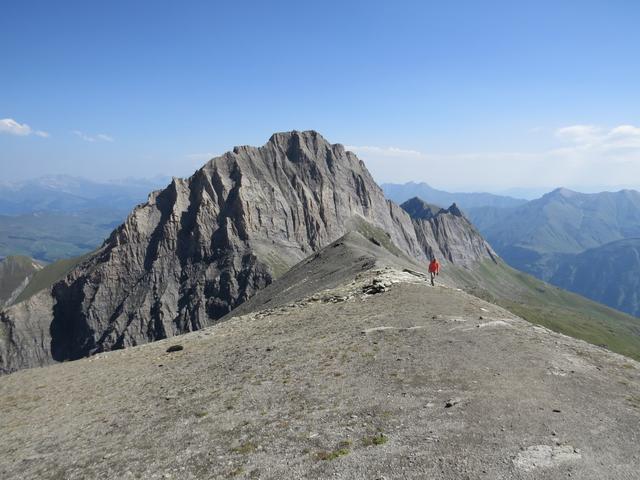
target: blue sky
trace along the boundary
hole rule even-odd
[[[443,188],[500,190],[515,187],[571,186],[576,188],[640,186],[640,3],[630,0],[386,2],[184,1],[36,1],[4,2],[0,13],[0,71],[0,182],[59,172],[101,179],[131,176],[188,175],[208,158],[239,144],[262,145],[274,131],[316,129],[332,142],[346,143],[366,161],[378,181],[424,181]]]

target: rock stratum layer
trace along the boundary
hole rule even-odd
[[[203,328],[221,318],[301,260],[353,229],[379,228],[388,233],[389,241],[410,257],[422,260],[434,253],[446,261],[464,264],[493,256],[490,247],[459,212],[443,211],[428,219],[412,220],[404,210],[386,199],[361,160],[338,144],[330,144],[316,132],[292,132],[274,134],[262,148],[243,146],[210,161],[189,179],[174,179],[166,189],[152,193],[147,203],[138,206],[95,252],[51,288],[0,312],[0,373],[88,356],[97,353],[141,344]]]

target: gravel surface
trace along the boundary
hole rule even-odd
[[[398,269],[376,267],[345,280],[342,285],[266,310],[248,313],[204,330],[163,341],[54,366],[21,371],[0,378],[0,479],[221,479],[225,478],[308,479],[636,479],[640,478],[640,366],[635,361],[528,323],[500,308],[443,284],[431,288],[421,277]]]

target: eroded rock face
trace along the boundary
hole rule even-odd
[[[494,259],[497,255],[476,229],[462,213],[455,203],[446,209],[435,207],[417,198],[413,198],[402,204],[402,208],[409,213],[412,219],[417,237],[422,249],[429,258],[434,256],[440,261],[450,262],[468,268],[480,259],[487,258]]]
[[[427,225],[414,222],[401,208],[386,200],[361,160],[341,145],[330,145],[318,132],[293,132],[274,134],[267,144],[259,148],[243,146],[212,160],[188,179],[174,179],[166,189],[151,194],[147,203],[137,207],[122,225],[113,232],[100,249],[49,290],[37,295],[29,302],[13,306],[1,314],[2,334],[0,338],[0,372],[78,358],[99,352],[132,346],[199,329],[216,321],[303,258],[342,236],[361,218],[389,233],[391,241],[408,255],[422,259],[436,247],[451,261],[487,253],[480,248],[463,253],[450,242],[453,235],[470,236],[465,230],[469,224],[456,223],[441,215]]]

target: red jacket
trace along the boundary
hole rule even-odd
[[[439,273],[439,269],[440,267],[439,263],[435,260],[434,260],[430,262],[428,270],[431,273]]]

